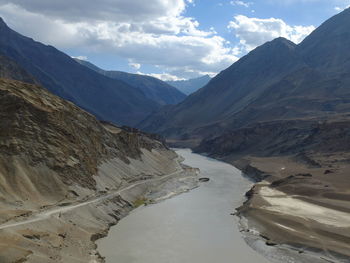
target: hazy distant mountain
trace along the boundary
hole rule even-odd
[[[209,75],[204,75],[204,76],[197,78],[185,80],[175,81],[167,81],[167,83],[177,88],[181,91],[187,95],[189,95],[192,93],[205,86],[211,79]]]
[[[22,67],[45,87],[55,94],[71,101],[102,119],[125,125],[134,125],[153,111],[159,108],[159,104],[147,98],[141,90],[130,86],[124,82],[106,77],[78,63],[70,57],[51,46],[47,46],[19,34],[9,28],[1,18],[0,21],[0,52],[14,61]]]
[[[186,95],[181,92],[177,89],[170,85],[156,78],[144,75],[137,74],[133,74],[119,71],[106,71],[101,69],[89,62],[84,60],[74,59],[79,63],[101,74],[114,79],[121,80],[133,87],[140,89],[144,92],[145,96],[150,99],[155,101],[161,105],[176,104],[180,102],[185,99]]]
[[[209,140],[231,131],[265,122],[284,120],[312,118],[327,119],[334,115],[350,112],[350,54],[349,50],[350,42],[350,9],[348,9],[324,23],[300,44],[296,45],[288,40],[281,38],[276,39],[257,48],[212,79],[206,86],[176,106],[167,107],[154,114],[140,124],[144,129],[165,135],[169,138],[185,141],[189,145],[198,145],[203,138]]]

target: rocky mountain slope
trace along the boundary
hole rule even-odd
[[[103,70],[99,68],[91,63],[83,60],[74,59],[79,63],[105,76],[115,79],[120,80],[126,83],[131,86],[142,90],[146,97],[154,101],[160,105],[177,104],[185,99],[186,95],[181,92],[177,89],[170,85],[156,78],[144,75],[130,73],[118,71],[109,71]]]
[[[14,61],[18,64],[49,90],[53,93],[63,98],[71,101],[92,113],[100,119],[113,122],[122,125],[133,125],[143,119],[151,112],[159,108],[159,104],[147,98],[141,90],[132,87],[124,82],[106,77],[79,64],[75,60],[51,46],[47,46],[19,34],[8,27],[2,19],[0,19],[0,53]]]
[[[152,136],[133,129],[119,128],[109,123],[101,123],[92,115],[36,85],[8,79],[0,79],[0,230],[1,234],[0,247],[0,262],[103,262],[95,250],[94,241],[107,233],[108,229],[136,205],[153,197],[148,193],[157,192],[166,182],[169,192],[175,194],[189,189],[197,185],[196,171],[181,165],[181,161],[177,155]],[[174,190],[170,187],[173,180]]]
[[[262,95],[262,93],[269,89],[271,85],[278,81],[289,73],[304,67],[304,63],[295,52],[296,46],[295,44],[283,38],[279,38],[256,49],[222,72],[212,79],[209,84],[197,92],[191,95],[183,102],[173,107],[170,107],[151,116],[140,125],[147,130],[154,130],[171,138],[189,134],[192,136],[198,134],[197,130],[201,128],[207,132],[212,128],[211,125],[220,126],[220,129],[228,125],[233,115],[238,113]],[[170,121],[167,116],[173,116]],[[165,122],[161,126],[160,122]]]
[[[350,83],[349,59],[348,44],[350,40],[350,9],[348,9],[323,24],[301,43],[297,45],[283,38],[278,38],[259,47],[219,74],[206,86],[179,104],[171,107],[166,107],[143,121],[139,126],[146,130],[161,133],[171,139],[186,141],[188,145],[197,146],[203,138],[210,139],[230,131],[246,127],[260,122],[319,117],[348,112],[350,95],[348,88]]]
[[[209,75],[204,75],[204,76],[197,78],[185,80],[173,81],[167,81],[167,83],[175,87],[184,93],[184,94],[189,95],[193,93],[199,89],[205,86],[211,79]]]
[[[37,82],[34,78],[34,77],[29,74],[14,61],[9,58],[5,56],[0,54],[0,78],[11,79],[18,80],[24,82],[33,84],[37,84]]]

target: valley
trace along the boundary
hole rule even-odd
[[[146,118],[138,125],[146,131],[159,133],[166,137],[169,144],[178,147],[191,147],[196,152],[233,164],[258,183],[247,193],[248,201],[238,209],[238,214],[241,218],[248,219],[247,230],[253,228],[262,236],[267,245],[273,246],[283,244],[300,251],[313,251],[333,262],[348,262],[349,254],[350,233],[348,228],[349,218],[349,154],[350,148],[349,83],[349,37],[350,9],[348,8],[326,21],[298,45],[284,38],[277,38],[258,47],[216,76],[203,88],[186,98],[182,103],[162,109]]]
[[[189,149],[176,149],[176,153],[184,158],[184,164],[201,169],[200,176],[210,178],[208,182],[201,183],[200,187],[189,192],[157,204],[138,208],[125,218],[117,225],[111,228],[109,235],[97,242],[101,255],[106,257],[106,263],[114,263],[116,257],[125,263],[132,262],[150,263],[155,261],[172,263],[179,262],[199,262],[208,263],[216,260],[223,263],[230,262],[233,257],[239,257],[241,263],[258,262],[264,263],[269,261],[254,251],[244,242],[235,221],[235,217],[231,215],[233,205],[239,206],[243,202],[245,190],[248,190],[252,183],[241,175],[240,171],[230,165],[192,153]],[[114,244],[120,244],[117,248]]]
[[[57,14],[51,2],[42,7],[42,13],[26,15],[26,19],[49,16],[54,20],[46,26],[60,25],[71,34],[79,33],[79,39],[85,39],[90,46],[83,48],[80,41],[72,46],[62,38],[60,43],[67,53],[16,32],[0,19],[0,263],[77,263],[81,262],[94,263],[177,263],[236,262],[348,263],[350,258],[350,51],[350,6],[338,12],[318,27],[288,26],[283,20],[255,18],[239,15],[225,29],[232,29],[239,40],[234,48],[211,27],[208,32],[198,30],[199,23],[191,17],[184,17],[184,10],[204,3],[176,0],[181,6],[173,13],[182,23],[164,24],[171,12],[154,20],[152,10],[162,5],[153,4],[144,9],[145,17],[132,14],[133,24],[128,24],[122,14],[128,10],[139,11],[133,3],[118,3],[116,15],[121,22],[112,21],[105,10],[95,19],[90,19],[94,12],[82,19],[79,15],[82,7],[74,9],[74,20]],[[245,36],[259,33],[253,30],[272,24],[287,28],[284,33],[274,34],[274,26],[268,26],[255,45],[249,45]],[[7,11],[24,3],[0,4],[0,16],[7,16]],[[248,8],[257,4],[231,0],[230,7]],[[38,7],[28,0],[30,7],[22,7],[28,14]],[[20,25],[12,19],[6,19],[24,31],[31,27]],[[177,45],[163,44],[178,37]],[[200,38],[211,47],[201,47]],[[142,45],[133,47],[132,42],[138,40]],[[301,34],[298,41],[289,34]],[[90,56],[76,56],[77,50]],[[240,23],[249,23],[239,31]],[[220,2],[212,11],[223,6]]]
[[[201,175],[209,178],[209,182],[201,183],[200,187],[192,191],[155,205],[138,208],[125,218],[117,225],[111,228],[109,235],[97,242],[101,255],[106,257],[106,263],[113,262],[117,258],[125,262],[137,262],[150,263],[156,261],[161,261],[173,263],[178,262],[199,262],[206,263],[217,261],[224,263],[231,262],[235,258],[239,258],[240,263],[261,262],[286,262],[319,263],[336,260],[328,255],[322,255],[309,250],[299,254],[300,249],[289,249],[283,246],[267,246],[261,236],[254,231],[256,225],[252,225],[247,229],[242,218],[239,223],[237,217],[232,214],[233,208],[241,205],[244,200],[244,192],[248,190],[253,183],[236,168],[226,163],[193,153],[188,149],[177,149],[176,152],[185,159],[183,163],[201,169]],[[261,253],[260,255],[250,248],[249,245]],[[121,244],[117,247],[113,244]],[[276,204],[272,206],[277,208]]]

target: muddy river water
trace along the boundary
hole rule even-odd
[[[209,177],[211,181],[202,183],[200,187],[193,190],[157,204],[147,206],[136,209],[111,229],[108,236],[97,242],[100,254],[105,257],[107,263],[234,263],[265,263],[269,261],[249,247],[245,242],[237,226],[237,218],[231,215],[235,208],[241,205],[244,200],[244,193],[251,187],[252,182],[242,176],[240,171],[228,164],[208,158],[204,156],[192,153],[186,149],[181,149],[176,152],[185,158],[184,164],[201,169],[201,177]]]

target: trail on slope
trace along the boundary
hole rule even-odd
[[[57,208],[50,209],[45,211],[41,211],[19,220],[15,222],[8,222],[0,225],[0,231],[5,229],[36,222],[44,220],[49,218],[54,215],[67,212],[80,207],[88,205],[93,203],[97,203],[118,195],[137,186],[144,184],[158,181],[162,180],[179,173],[183,171],[178,169],[178,171],[168,174],[159,178],[144,180],[140,182],[134,183],[116,191],[87,200],[79,203]]]

